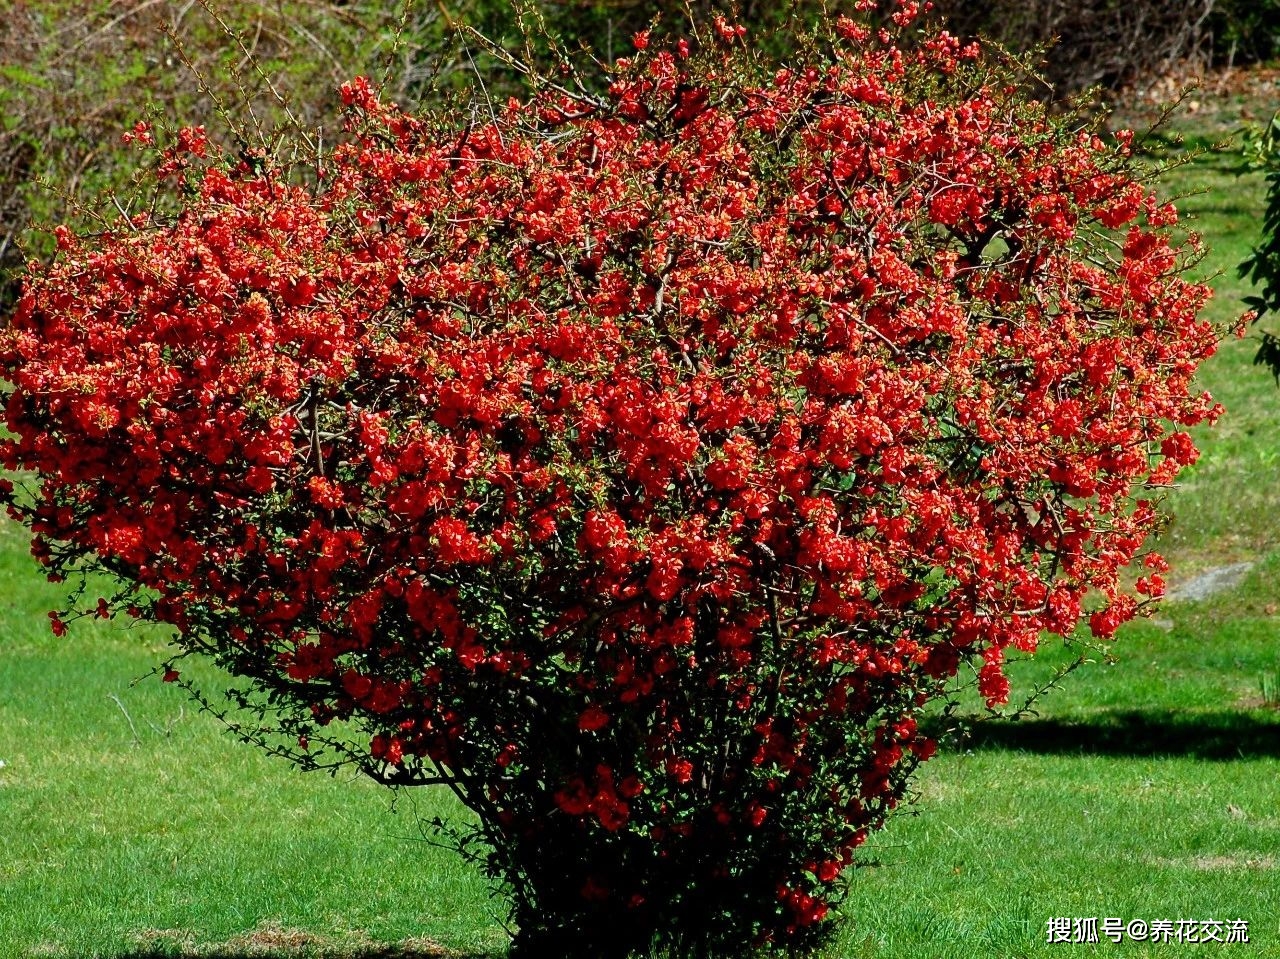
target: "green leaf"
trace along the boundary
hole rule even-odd
[[[0,64],[0,77],[12,82],[41,89],[48,89],[50,85],[47,79],[31,72],[20,66],[8,64]]]

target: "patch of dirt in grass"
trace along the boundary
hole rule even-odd
[[[1174,586],[1166,595],[1167,602],[1186,601],[1200,602],[1217,594],[1234,588],[1239,585],[1256,564],[1252,562],[1240,562],[1227,565],[1210,568],[1182,584]]]
[[[192,932],[178,929],[147,930],[136,937],[140,949],[119,959],[255,959],[477,959],[447,948],[426,937],[417,937],[394,943],[378,943],[359,933],[330,937],[299,929],[286,927],[274,922],[264,922],[255,929],[219,943],[197,943]]]
[[[299,929],[288,929],[274,923],[267,923],[250,932],[231,938],[226,944],[227,950],[242,950],[249,953],[258,952],[298,951],[311,947],[322,945],[326,942],[323,937]]]
[[[954,800],[958,790],[957,786],[938,777],[922,775],[913,785],[914,792],[912,800],[922,805],[936,806]]]
[[[179,929],[149,929],[143,931],[136,936],[136,940],[142,949],[189,949],[194,943],[194,936],[190,931]]]
[[[1176,103],[1175,118],[1195,118],[1197,125],[1212,135],[1230,134],[1243,122],[1266,122],[1275,108],[1275,95],[1280,86],[1280,69],[1265,65],[1250,65],[1245,67],[1216,69],[1205,73],[1190,67],[1152,80],[1139,89],[1130,90],[1115,97],[1116,109],[1111,122],[1112,128],[1131,127],[1141,131],[1157,120],[1165,108]]]
[[[1219,855],[1196,857],[1190,861],[1193,867],[1199,870],[1208,871],[1242,869],[1267,870],[1275,869],[1277,862],[1274,856],[1225,856]]]
[[[1259,695],[1254,687],[1248,692],[1242,692],[1237,695],[1235,706],[1239,709],[1261,711],[1265,710],[1274,711],[1280,710],[1280,705]]]
[[[1174,859],[1162,858],[1152,859],[1153,864],[1193,869],[1197,871],[1225,871],[1248,870],[1266,871],[1277,868],[1277,859],[1272,855],[1234,854],[1232,855],[1207,855]]]

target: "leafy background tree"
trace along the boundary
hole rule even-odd
[[[1258,291],[1245,298],[1246,305],[1256,313],[1259,323],[1280,314],[1280,112],[1265,127],[1249,130],[1245,140],[1245,170],[1259,170],[1263,172],[1267,188],[1262,219],[1262,237],[1239,267],[1240,276],[1254,284]],[[1264,324],[1254,364],[1268,367],[1280,383],[1280,338]]]

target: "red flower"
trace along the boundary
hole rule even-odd
[[[575,777],[554,793],[554,801],[560,810],[571,816],[579,816],[585,814],[591,806],[591,796],[587,793],[585,784],[580,777]]]
[[[668,773],[677,783],[684,784],[689,783],[693,777],[694,768],[692,763],[687,760],[681,759],[672,759],[667,762],[666,767]]]
[[[581,713],[578,719],[578,728],[583,731],[597,731],[605,727],[609,722],[610,716],[597,705],[591,705]]]

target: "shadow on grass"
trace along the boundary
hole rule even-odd
[[[1280,758],[1280,711],[1272,715],[1229,710],[1211,711],[1132,710],[1107,712],[1083,718],[977,722],[951,734],[936,726],[930,731],[948,750],[999,749],[1052,754],[1082,754],[1125,757],[1188,757],[1207,760]]]

